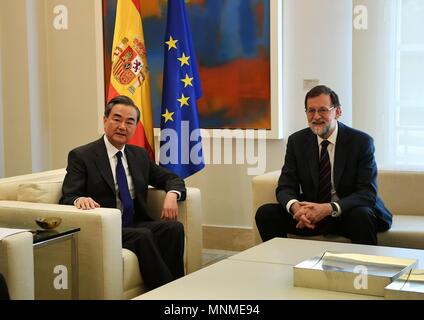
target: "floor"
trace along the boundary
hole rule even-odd
[[[203,249],[202,252],[202,267],[204,267],[208,266],[233,255],[238,253],[238,251],[217,250],[215,249]]]

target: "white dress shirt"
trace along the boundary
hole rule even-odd
[[[121,150],[122,153],[122,161],[125,171],[127,179],[129,191],[132,199],[136,198],[135,197],[135,193],[133,181],[129,171],[128,164],[125,153],[125,146],[120,150],[111,144],[104,134],[104,140],[106,147],[108,158],[113,176],[116,194],[116,199],[117,207],[122,211],[122,204],[119,198],[118,193],[118,185],[116,177],[116,172],[117,158],[116,153]]]
[[[116,169],[117,161],[116,152],[121,151],[122,153],[122,161],[126,174],[128,185],[129,191],[132,199],[136,198],[135,197],[135,191],[133,181],[129,169],[128,164],[125,153],[125,145],[120,151],[110,143],[105,134],[104,139],[107,151],[109,161],[114,179],[116,195],[117,207],[122,210],[122,205],[118,195],[118,186],[116,176]],[[180,199],[181,195],[181,192],[176,190],[172,190],[168,191],[177,194],[177,199]]]

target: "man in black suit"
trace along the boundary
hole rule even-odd
[[[287,233],[308,236],[324,234],[337,234],[348,238],[354,243],[377,245],[377,232],[388,230],[392,222],[392,215],[385,207],[382,201],[377,195],[377,168],[374,156],[373,139],[368,135],[338,122],[342,112],[337,93],[325,86],[317,86],[308,92],[305,98],[305,110],[309,127],[293,134],[288,138],[285,160],[275,193],[279,204],[266,204],[259,208],[256,214],[256,223],[263,242],[274,237],[287,237]]]
[[[2,274],[0,272],[0,300],[10,300],[8,289],[6,282]]]
[[[99,207],[119,208],[123,212],[122,233],[122,239],[123,247],[133,251],[138,257],[141,273],[146,285],[150,290],[184,275],[183,255],[184,251],[184,232],[183,225],[177,221],[178,211],[177,201],[185,200],[186,192],[184,181],[173,173],[157,165],[149,159],[147,151],[143,148],[126,144],[135,132],[137,124],[140,118],[140,112],[131,99],[125,96],[118,96],[110,101],[106,107],[104,117],[104,136],[98,140],[72,150],[68,156],[67,172],[63,185],[63,195],[59,203],[75,205],[79,209],[93,209]],[[160,221],[154,221],[149,215],[146,204],[148,185],[167,191]]]

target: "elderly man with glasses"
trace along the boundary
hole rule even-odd
[[[266,204],[259,208],[256,214],[256,224],[263,241],[278,237],[287,237],[287,233],[308,236],[332,234],[340,235],[350,239],[352,243],[377,245],[377,232],[388,230],[392,223],[392,216],[377,194],[377,167],[374,157],[374,148],[373,139],[365,133],[349,127],[338,121],[343,112],[337,95],[331,88],[321,85],[310,90],[305,97],[305,111],[309,127],[292,134],[288,139],[285,160],[276,190],[277,204]]]

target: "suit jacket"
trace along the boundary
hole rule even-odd
[[[0,274],[0,300],[10,300],[10,298],[6,281],[1,273]]]
[[[337,202],[343,212],[362,206],[373,208],[375,213],[378,218],[380,231],[389,229],[392,223],[392,216],[381,200],[377,195],[377,168],[374,156],[374,149],[373,139],[365,133],[349,127],[339,122],[334,159],[334,182],[336,191],[339,198]],[[276,191],[277,201],[285,208],[290,199],[297,199],[303,201],[317,202],[318,196],[319,164],[319,149],[316,136],[310,129],[306,128],[291,135],[288,140],[284,166],[283,166]]]
[[[115,184],[103,137],[98,140],[70,151],[68,158],[67,173],[65,177],[62,189],[63,195],[59,202],[62,204],[74,204],[75,199],[79,197],[91,197],[102,207],[117,208]],[[186,191],[184,181],[175,174],[157,165],[149,159],[148,154],[145,149],[131,145],[126,145],[125,149],[125,153],[130,173],[133,181],[135,192],[135,222],[153,220],[148,214],[146,205],[148,188],[149,184],[164,191],[176,190],[182,193],[180,200],[184,200],[186,196]]]

